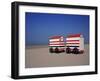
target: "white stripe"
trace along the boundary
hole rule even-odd
[[[66,46],[79,46],[81,44],[66,44]]]
[[[74,38],[66,38],[66,40],[80,40],[80,37],[74,37],[76,38],[72,37]]]
[[[60,41],[60,39],[50,39],[49,41],[51,42],[56,41]]]
[[[68,43],[80,43],[80,41],[71,41],[69,42],[65,42]]]
[[[64,45],[48,45],[51,46],[66,46]]]
[[[64,44],[64,42],[51,42],[48,44]]]

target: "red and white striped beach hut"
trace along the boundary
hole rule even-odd
[[[49,37],[49,42],[50,52],[63,52],[64,50],[65,45],[64,41],[64,37],[62,36],[51,36],[53,37]]]
[[[73,52],[79,53],[83,53],[84,51],[84,39],[82,35],[80,34],[74,34],[70,35],[67,35],[66,40],[66,52],[69,52],[67,53],[72,52],[75,53]],[[67,50],[70,49],[70,51]]]

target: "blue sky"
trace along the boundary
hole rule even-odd
[[[87,15],[79,15],[63,14],[58,14],[42,13],[36,13],[26,12],[25,15],[25,39],[26,45],[33,45],[44,44],[48,44],[48,37],[58,35],[68,36],[66,35],[70,34],[74,34],[79,33],[83,34],[83,35],[85,39],[85,43],[89,43],[89,16]]]

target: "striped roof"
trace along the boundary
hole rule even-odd
[[[64,36],[53,36],[48,38],[53,39],[58,39]]]
[[[67,38],[79,37],[81,37],[81,34],[70,34],[72,35],[67,35]]]

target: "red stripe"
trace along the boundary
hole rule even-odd
[[[48,38],[52,39],[57,39],[63,37],[61,36],[53,36]]]
[[[66,37],[69,38],[76,38],[81,36],[74,36],[72,37]]]
[[[63,41],[49,41],[50,43],[55,42],[65,42]]]
[[[66,43],[69,44],[81,44],[79,43]]]
[[[48,44],[64,44],[64,42],[51,42]]]
[[[76,42],[79,42],[79,40],[65,40],[68,42],[74,42],[72,41]]]
[[[66,45],[64,44],[48,44],[51,45]]]
[[[67,38],[76,37],[80,37],[81,34],[75,34],[71,35],[68,35]]]

